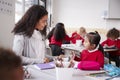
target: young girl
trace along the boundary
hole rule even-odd
[[[28,10],[24,15],[18,22],[15,26],[15,27],[12,32],[15,34],[13,45],[13,51],[22,58],[23,64],[27,64],[42,63],[44,62],[45,55],[46,51],[45,44],[46,28],[47,25],[48,13],[44,7],[39,5],[33,5],[33,6],[28,9]]]
[[[107,39],[100,44],[105,48],[116,48],[120,49],[120,39],[118,39],[120,35],[119,29],[118,31],[116,28],[113,28],[108,31],[106,37],[107,35]],[[119,57],[120,55],[120,51],[119,50],[115,52],[109,52],[109,57],[113,59],[114,61],[115,59],[116,65],[117,66],[119,66],[120,65],[120,61]]]
[[[61,47],[63,40],[69,41],[73,38],[71,38],[67,35],[65,30],[64,25],[63,23],[57,23],[53,32],[53,34],[49,41],[50,41],[50,46],[52,51],[52,55],[55,56],[59,56],[60,54],[64,54],[62,51]]]
[[[73,32],[75,33],[72,33],[72,37],[75,37],[70,41],[74,44],[76,44],[76,40],[82,40],[82,44],[84,41],[84,40],[77,32]]]
[[[76,43],[76,40],[82,40],[82,44],[84,42],[84,38],[86,34],[86,29],[84,27],[80,27],[79,32],[78,34],[77,31],[73,33],[72,32],[72,36],[77,36],[70,41],[74,44]]]
[[[87,34],[86,34],[84,43],[83,44],[85,48],[85,50],[84,50],[80,53],[80,57],[79,59],[76,55],[74,59],[74,60],[79,61],[94,61],[99,63],[100,67],[104,68],[103,67],[104,63],[104,58],[102,45],[101,47],[99,44],[101,38],[100,35],[96,32],[91,32]]]
[[[85,28],[84,27],[80,27],[79,32],[80,36],[84,39],[84,38],[86,34],[87,33]]]

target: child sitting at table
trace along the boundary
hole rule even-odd
[[[61,48],[61,47],[63,40],[70,41],[72,38],[73,40],[73,37],[69,37],[66,33],[64,26],[64,24],[62,23],[57,23],[53,32],[52,31],[52,35],[49,39],[50,42],[49,45],[52,51],[52,56],[58,56],[62,54],[64,54],[64,53]]]
[[[118,39],[120,35],[119,29],[118,31],[116,28],[113,28],[108,31],[106,37],[107,35],[107,39],[100,44],[105,48],[116,48],[120,49],[120,39]],[[119,55],[120,57],[120,51],[118,50],[119,51],[114,52],[116,51],[113,52],[109,52],[109,58],[111,58],[116,62],[116,66],[119,66],[120,64]]]
[[[95,62],[99,64],[99,67],[103,68],[104,64],[104,60],[103,49],[101,45],[99,43],[101,38],[99,34],[97,33],[99,32],[89,32],[91,33],[87,33],[85,37],[84,43],[83,44],[85,48],[85,50],[84,50],[80,53],[80,57],[76,56],[75,56],[74,60],[82,62],[83,61]],[[89,66],[91,65],[86,65]]]
[[[77,39],[78,40],[82,40],[82,42],[83,44],[84,40],[77,32],[73,32],[72,35],[72,37],[75,37],[70,41],[74,44],[76,44]]]
[[[78,34],[76,30],[73,34],[72,32],[72,36],[76,36],[77,37],[73,38],[71,42],[74,44],[76,43],[76,40],[82,40],[82,44],[84,42],[84,38],[86,34],[86,29],[84,27],[80,27],[79,32]]]
[[[22,61],[20,57],[16,55],[13,51],[8,49],[0,48],[0,80],[24,80],[24,73],[22,65]]]

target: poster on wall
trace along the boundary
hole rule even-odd
[[[15,12],[14,11],[15,0],[0,0],[0,14],[11,15]]]

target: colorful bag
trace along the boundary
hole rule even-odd
[[[114,76],[120,76],[120,68],[115,66],[111,64],[105,64],[104,66],[104,70],[106,70],[107,71],[109,76],[113,77]]]
[[[83,70],[100,70],[100,64],[98,62],[92,61],[82,61],[78,64],[77,68]]]

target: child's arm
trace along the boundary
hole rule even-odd
[[[75,52],[73,50],[71,54],[72,54],[72,59],[76,61],[80,61],[80,56],[75,55]]]

